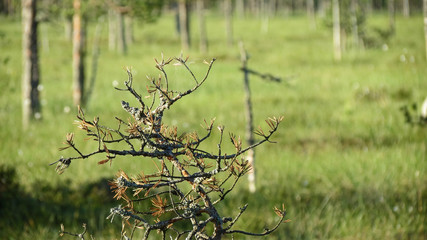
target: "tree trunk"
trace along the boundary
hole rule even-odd
[[[236,0],[235,4],[236,12],[238,18],[243,18],[245,14],[245,1],[243,0]]]
[[[205,11],[204,6],[204,0],[197,0],[196,4],[197,9],[197,13],[199,22],[199,29],[200,45],[200,50],[202,53],[206,53],[208,50],[208,44],[206,31],[206,27],[204,11]]]
[[[121,54],[126,55],[127,53],[126,37],[125,32],[125,28],[124,13],[120,12],[118,12],[117,25],[117,44],[118,52]]]
[[[125,23],[125,41],[127,46],[133,44],[134,40],[134,35],[133,18],[128,14],[126,14],[124,19]]]
[[[296,0],[295,3],[295,7],[296,11],[299,11],[303,10],[304,4],[304,0]]]
[[[180,33],[181,43],[182,50],[187,51],[190,47],[189,23],[189,13],[187,4],[186,0],[180,0],[178,1],[179,21],[179,29]]]
[[[65,16],[64,19],[64,33],[65,39],[71,42],[73,38],[73,34],[72,27],[73,26],[72,19],[72,15],[71,17]]]
[[[117,29],[117,16],[116,12],[112,9],[110,8],[108,11],[108,27],[109,35],[108,41],[109,45],[109,50],[112,51],[116,49],[117,39],[117,33],[116,35]]]
[[[423,0],[423,7],[424,23],[424,27],[425,39],[426,55],[426,60],[427,58],[427,0]]]
[[[342,57],[341,44],[341,37],[340,18],[339,0],[332,0],[333,20],[333,40],[334,52],[334,56],[335,60],[340,61]]]
[[[74,0],[73,5],[74,9],[73,22],[73,101],[75,105],[81,105],[83,99],[85,76],[84,69],[85,47],[85,26],[82,18],[81,9],[81,0]]]
[[[388,4],[389,20],[389,26],[391,34],[393,34],[394,36],[395,30],[395,1],[393,0],[388,0]]]
[[[410,13],[410,9],[409,0],[403,0],[402,4],[403,16],[405,17],[409,17]]]
[[[258,0],[249,0],[249,5],[250,13],[255,16],[258,17],[259,17],[260,8]]]
[[[317,13],[318,17],[323,19],[326,15],[326,9],[328,9],[329,8],[328,3],[329,5],[329,0],[328,1],[324,0],[318,0],[318,9]]]
[[[102,28],[102,26],[104,22],[104,17],[98,17],[98,22],[96,26],[95,31],[93,42],[92,50],[91,67],[91,73],[89,79],[89,84],[86,92],[83,97],[83,106],[87,106],[90,99],[92,95],[95,85],[97,73],[98,61],[100,53],[100,43]]]
[[[270,5],[270,1],[266,0],[261,0],[259,7],[260,8],[261,24],[261,29],[263,33],[267,33],[269,29],[269,20],[272,14],[271,12]]]
[[[39,92],[38,88],[40,79],[38,56],[38,43],[37,32],[36,9],[36,0],[22,0],[22,20],[23,34],[22,38],[23,58],[23,67],[22,90],[22,99],[23,127],[27,128],[31,119],[41,119],[41,109]]]
[[[366,0],[365,5],[366,12],[367,14],[371,14],[373,11],[373,1],[371,0]]]
[[[310,28],[315,29],[316,29],[316,25],[315,12],[314,0],[306,0],[307,15],[309,19],[310,23]]]
[[[227,44],[230,47],[234,46],[233,45],[233,36],[232,17],[232,4],[231,0],[224,0],[224,7],[225,21],[225,25]]]
[[[278,0],[270,0],[270,7],[269,7],[271,15],[273,16],[277,16],[278,10]]]
[[[18,1],[6,0],[1,0],[0,3],[0,14],[7,16],[12,16],[15,12],[16,14],[16,10],[14,6],[18,5]],[[20,0],[19,2],[21,2]]]
[[[253,128],[253,117],[252,108],[251,95],[249,81],[249,73],[247,69],[248,56],[242,42],[239,43],[240,47],[242,67],[244,74],[244,78],[245,104],[246,126],[245,136],[246,134],[246,141],[249,146],[254,145]],[[254,149],[249,149],[247,153],[247,159],[249,163],[252,167],[248,173],[249,189],[252,193],[256,191],[256,186],[255,181],[256,183],[255,172],[255,154]]]
[[[350,13],[351,27],[353,42],[353,46],[354,48],[358,48],[359,46],[359,34],[357,16],[357,11],[358,1],[356,0],[351,0],[350,7]]]
[[[178,3],[173,3],[173,7],[174,15],[175,31],[173,32],[175,32],[175,36],[176,38],[180,38],[180,21],[179,12],[179,8],[177,4]]]

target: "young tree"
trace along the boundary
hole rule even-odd
[[[396,30],[395,29],[395,1],[393,0],[388,0],[387,7],[388,5],[389,21],[389,26],[391,34],[393,34],[394,35]]]
[[[0,0],[0,14],[6,16],[13,16],[18,13],[19,13],[20,9],[22,12],[22,9],[21,5],[23,2],[16,0]]]
[[[366,17],[365,12],[366,8],[364,7],[363,0],[347,0],[345,1],[332,1],[332,5],[330,6],[332,9],[332,19],[327,21],[326,20],[327,26],[332,28],[333,35],[334,49],[334,55],[335,59],[339,61],[342,56],[342,52],[349,46],[353,47],[354,49],[358,49],[364,46],[364,41],[366,38],[365,34],[364,34],[366,26]]]
[[[182,50],[188,50],[190,47],[190,31],[189,27],[190,27],[189,23],[190,19],[189,12],[189,8],[188,4],[186,0],[178,0],[179,29]]]
[[[409,17],[410,15],[410,7],[409,0],[403,0],[402,3],[402,12],[404,17]]]
[[[31,119],[37,119],[41,118],[41,108],[39,92],[40,73],[39,66],[38,47],[37,26],[38,26],[36,18],[36,0],[24,0],[22,3],[22,25],[23,29],[22,34],[23,65],[22,86],[22,101],[23,127],[27,128]]]
[[[109,8],[108,11],[108,42],[109,50],[112,51],[116,49],[117,41],[117,22],[116,17],[117,19],[117,15],[115,12],[112,8]]]
[[[328,0],[329,1],[323,0],[318,0],[318,13],[317,13],[320,18],[324,18],[326,15],[326,9],[330,9],[329,8],[330,1]]]
[[[233,46],[233,29],[232,22],[233,24],[232,13],[232,4],[231,0],[224,0],[223,2],[224,6],[225,22],[225,28],[226,32],[227,44],[229,47]]]
[[[134,41],[133,30],[134,19],[145,23],[153,21],[160,15],[161,9],[164,3],[164,0],[147,0],[143,1],[121,0],[115,0],[113,1],[107,1],[107,7],[109,22],[109,50],[118,50],[119,53],[126,55],[129,47]]]
[[[126,14],[124,19],[125,25],[125,37],[126,45],[130,45],[134,43],[134,19],[130,14]]]
[[[108,2],[109,32],[109,49],[112,50],[117,49],[120,54],[125,55],[127,54],[128,42],[126,38],[127,33],[130,29],[126,29],[125,18],[129,17],[129,12],[131,11],[131,7],[125,4],[128,4],[123,1],[119,1],[115,0],[117,1],[112,1]]]
[[[205,13],[205,5],[204,1],[206,0],[197,0],[196,3],[197,12],[199,24],[199,35],[200,41],[199,46],[200,50],[202,53],[206,53],[208,50],[208,43],[206,30]]]
[[[341,40],[341,35],[340,16],[340,10],[339,1],[337,0],[332,0],[332,7],[333,35],[333,42],[334,56],[335,60],[340,61],[342,57]]]
[[[317,28],[316,27],[315,7],[315,3],[314,0],[306,0],[306,5],[307,15],[309,19],[310,23],[310,27],[313,29]]]
[[[260,1],[259,5],[260,9],[259,11],[261,19],[261,29],[264,33],[268,32],[270,18],[272,18],[275,14],[277,11],[276,6],[277,2],[274,0],[262,0],[264,1]]]
[[[98,44],[94,44],[92,63],[92,74],[89,88],[87,89],[85,66],[86,46],[86,22],[91,19],[98,19],[98,25],[102,22],[103,16],[108,14],[109,24],[109,50],[116,49],[122,54],[127,54],[128,44],[132,41],[133,37],[131,33],[132,25],[131,17],[146,22],[152,21],[161,14],[159,10],[163,4],[163,0],[131,1],[127,0],[107,1],[89,1],[73,0],[73,67],[73,98],[76,105],[84,105],[88,102],[96,76],[96,67],[99,51]],[[99,40],[98,34],[95,34],[95,43]],[[128,18],[127,25],[125,23],[125,18]]]
[[[236,0],[235,3],[236,14],[238,18],[243,18],[245,14],[245,1],[243,0]]]
[[[253,121],[253,113],[252,106],[251,93],[249,81],[249,76],[254,75],[266,80],[277,82],[281,82],[281,79],[272,75],[268,73],[264,74],[248,68],[249,55],[243,46],[243,42],[239,42],[241,61],[242,64],[241,69],[244,75],[243,81],[244,79],[245,104],[246,132],[245,130],[246,142],[250,145],[254,145],[255,141],[253,128],[254,130]],[[251,169],[248,173],[249,189],[253,194],[256,190],[255,160],[255,153],[254,149],[249,149],[246,158],[251,166]]]
[[[244,80],[245,102],[246,128],[245,134],[246,136],[246,140],[249,145],[254,145],[253,126],[253,116],[252,107],[251,94],[249,82],[249,71],[247,67],[247,63],[249,58],[247,53],[244,47],[242,42],[240,42],[240,52],[241,56],[242,68],[244,75]],[[250,192],[254,193],[256,191],[255,166],[255,153],[254,149],[249,149],[247,155],[247,161],[251,164],[252,168],[250,170],[248,175],[249,187]]]
[[[127,47],[126,37],[125,18],[126,10],[120,7],[118,11],[117,12],[117,32],[118,34],[116,40],[117,40],[117,44],[118,52],[123,55],[126,55],[128,46]]]
[[[138,107],[133,107],[127,102],[121,101],[122,108],[132,117],[127,121],[116,117],[117,127],[103,126],[99,118],[90,121],[80,108],[78,113],[79,127],[89,137],[96,142],[97,148],[88,154],[81,151],[74,141],[74,134],[67,135],[64,149],[71,148],[78,156],[58,159],[56,169],[60,174],[74,161],[100,155],[105,155],[105,160],[99,161],[98,164],[111,163],[116,157],[121,156],[142,160],[152,159],[157,170],[150,174],[142,173],[132,177],[122,171],[118,172],[117,177],[110,183],[117,200],[122,200],[125,204],[111,209],[109,219],[113,220],[115,216],[122,217],[124,229],[130,224],[129,228],[122,231],[124,239],[131,239],[137,229],[144,229],[143,239],[147,239],[151,233],[161,233],[163,239],[182,239],[219,239],[227,235],[242,234],[254,236],[263,236],[272,233],[284,220],[286,213],[284,207],[274,209],[279,218],[276,225],[259,233],[252,233],[232,228],[246,210],[248,205],[243,205],[235,217],[222,216],[216,207],[235,189],[238,181],[251,169],[251,165],[242,157],[246,152],[264,143],[269,142],[283,118],[270,118],[266,120],[269,129],[266,131],[259,127],[255,133],[262,138],[248,147],[244,147],[240,138],[230,133],[229,138],[234,149],[233,153],[223,152],[224,126],[217,126],[219,137],[215,150],[200,147],[214,134],[214,120],[204,122],[205,135],[201,136],[195,132],[179,133],[176,126],[169,126],[164,123],[165,112],[177,102],[197,90],[207,79],[215,59],[207,63],[208,67],[203,78],[197,78],[187,64],[187,59],[176,58],[156,61],[156,67],[160,72],[159,77],[153,78],[149,77],[148,94],[145,98],[134,90],[132,71],[127,69],[128,79],[125,83],[125,88],[118,90],[130,93],[138,103]],[[193,87],[184,91],[174,91],[169,88],[169,79],[165,68],[173,62],[188,71],[194,83]],[[146,201],[151,207],[145,207],[140,203]],[[151,103],[146,103],[146,97],[151,98]],[[62,234],[69,234],[64,231],[62,226]]]
[[[73,101],[75,105],[81,105],[84,95],[85,73],[84,63],[85,55],[85,27],[85,21],[82,17],[82,6],[81,0],[74,0],[73,3],[74,12],[73,19]]]
[[[358,48],[359,46],[359,25],[357,17],[358,0],[351,0],[350,5],[350,15],[351,29],[353,41],[353,47]]]
[[[103,16],[98,19],[98,21],[95,30],[92,47],[91,64],[91,71],[89,77],[89,83],[87,89],[84,94],[82,101],[82,106],[87,106],[90,99],[92,95],[95,85],[97,75],[98,61],[100,53],[100,42],[102,27],[104,20],[104,16]]]

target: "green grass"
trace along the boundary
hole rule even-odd
[[[250,68],[291,79],[289,84],[268,83],[251,77],[256,125],[261,124],[266,117],[284,115],[285,119],[274,139],[278,143],[261,146],[257,151],[258,192],[252,195],[248,193],[244,181],[219,210],[227,215],[235,215],[242,204],[249,203],[249,207],[238,227],[261,232],[264,227],[273,225],[276,218],[271,208],[285,203],[290,221],[266,239],[426,239],[427,194],[426,157],[426,128],[407,126],[399,109],[402,105],[422,102],[426,96],[427,78],[422,19],[421,15],[406,19],[397,17],[396,36],[387,42],[388,50],[382,51],[383,42],[377,39],[377,47],[361,51],[347,50],[341,63],[333,60],[331,31],[319,24],[317,30],[311,30],[305,17],[270,18],[268,32],[262,32],[260,19],[235,19],[234,26],[235,40],[243,40],[251,56],[249,63]],[[80,190],[90,184],[104,178],[110,178],[121,168],[133,175],[151,166],[151,160],[119,158],[110,166],[98,166],[96,159],[75,162],[59,177],[50,163],[71,152],[58,152],[67,132],[77,132],[71,93],[71,43],[62,38],[61,25],[47,24],[50,49],[41,49],[41,64],[43,111],[44,120],[33,124],[27,132],[21,129],[20,81],[21,77],[21,23],[1,18],[0,25],[0,138],[0,164],[15,168],[20,187],[10,190],[16,203],[3,203],[0,239],[56,239],[61,221],[77,232],[82,222],[87,222],[96,239],[118,239],[118,220],[114,226],[104,220],[112,203],[96,195],[88,197]],[[197,51],[197,33],[195,20],[192,33],[193,47],[187,54],[197,75],[202,75],[206,65],[202,64],[203,59],[217,57],[212,73],[205,86],[173,107],[166,117],[166,122],[176,124],[182,131],[201,130],[200,125],[204,119],[216,118],[216,123],[226,125],[226,130],[244,136],[243,83],[238,48],[227,48],[222,18],[211,12],[208,17],[209,54],[203,55]],[[172,16],[164,16],[154,24],[135,27],[136,43],[130,46],[127,57],[107,50],[107,26],[104,27],[96,88],[85,114],[90,117],[99,116],[102,124],[114,124],[113,116],[127,117],[120,105],[120,99],[132,100],[127,94],[113,90],[112,83],[116,79],[120,84],[127,78],[123,66],[132,66],[135,71],[135,84],[143,92],[145,88],[145,75],[157,75],[153,59],[161,56],[176,56],[180,54],[179,40],[174,36]],[[171,65],[168,72],[173,84],[180,89],[188,87],[191,81],[182,69]],[[387,28],[387,16],[373,15],[368,18],[368,34],[375,36],[372,27]],[[91,144],[79,140],[79,145],[88,152],[91,148]],[[73,108],[72,113],[63,113],[66,106]],[[93,38],[89,35],[89,54]]]

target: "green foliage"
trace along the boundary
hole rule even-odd
[[[350,34],[352,25],[351,20],[351,1],[353,0],[342,0],[344,1],[339,1],[340,11],[340,22],[342,30],[343,30],[348,34]],[[366,5],[365,1],[357,1],[356,8],[356,16],[359,28],[362,28],[358,31],[363,31],[363,28],[365,24],[366,18]],[[324,22],[326,26],[331,27],[332,27],[332,6],[329,6],[328,13],[327,17]]]
[[[125,0],[121,0],[121,4],[128,6],[131,9],[130,14],[132,17],[136,17],[139,20],[141,20],[145,22],[152,22],[160,16],[162,8],[165,3],[166,0],[153,0],[139,1]]]
[[[90,21],[96,21],[99,17],[107,14],[109,9],[113,9],[115,11],[122,11],[126,14],[128,14],[143,22],[152,22],[161,15],[161,10],[166,0],[153,0],[135,1],[127,0],[113,1],[91,0],[89,1],[81,1],[83,17]],[[72,18],[74,12],[73,5],[73,0],[43,0],[38,3],[38,19],[54,23],[63,18]]]
[[[38,1],[37,10],[38,19],[40,19],[44,21],[58,21],[62,17],[68,18],[72,18],[73,12],[73,0],[45,0],[41,1]]]

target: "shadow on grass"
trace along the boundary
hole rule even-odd
[[[219,209],[228,216],[234,216],[245,203],[249,204],[248,210],[236,226],[237,229],[259,232],[274,225],[277,220],[272,206],[280,207],[283,202],[289,210],[288,217],[293,221],[280,227],[269,239],[320,239],[343,238],[338,234],[343,234],[351,239],[391,239],[423,239],[426,235],[423,223],[425,219],[424,212],[427,207],[427,192],[423,181],[413,187],[409,181],[405,187],[377,189],[372,186],[360,186],[343,183],[334,187],[326,188],[324,183],[320,180],[299,184],[285,184],[289,179],[269,182],[269,187],[261,187],[255,195],[241,189],[236,191]],[[35,183],[30,192],[24,191],[16,181],[16,174],[13,168],[0,165],[0,239],[57,239],[61,222],[65,225],[66,231],[81,233],[81,223],[87,223],[89,233],[99,239],[109,239],[120,236],[121,221],[117,220],[112,224],[106,219],[110,208],[119,204],[114,200],[106,179],[80,186],[76,189],[71,188],[67,182],[59,184],[54,187],[48,182]],[[375,232],[364,231],[371,228],[380,229]],[[180,225],[176,228],[188,228],[187,225]],[[235,235],[240,239],[247,239],[240,235]]]
[[[109,209],[118,204],[114,199],[109,187],[107,178],[80,186],[76,189],[71,189],[69,182],[60,183],[53,187],[51,183],[45,182],[39,182],[34,184],[31,188],[31,192],[25,192],[17,181],[15,169],[11,167],[0,165],[0,226],[2,226],[2,231],[0,231],[0,239],[19,239],[23,236],[30,236],[39,229],[44,229],[43,231],[51,232],[51,236],[58,236],[61,222],[65,225],[67,230],[72,231],[81,232],[81,223],[87,223],[89,231],[93,233],[104,231],[106,227],[120,231],[119,221],[115,221],[114,226],[106,219],[109,213]]]

